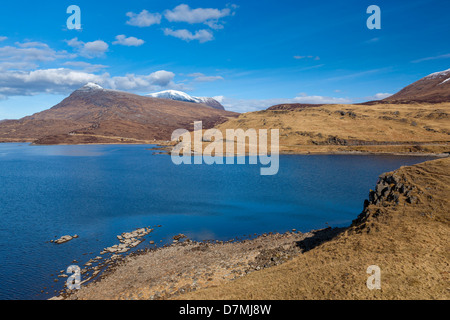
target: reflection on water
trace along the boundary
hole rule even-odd
[[[84,157],[100,156],[104,154],[103,153],[91,148],[80,148],[79,146],[73,147],[75,146],[62,146],[54,147],[56,146],[47,147],[44,153],[40,150],[37,152],[42,155],[53,156],[63,156]]]
[[[30,149],[30,153],[37,155],[48,156],[60,156],[81,157],[87,157],[100,156],[104,154],[101,150],[101,146],[91,145],[82,146],[76,145],[77,146],[67,145],[63,145],[61,146],[46,146],[43,148],[40,146],[33,146]]]
[[[326,223],[335,226],[347,225],[362,211],[363,201],[381,173],[426,160],[421,157],[369,156],[312,156],[280,155],[280,170],[276,176],[261,176],[259,165],[174,165],[169,155],[153,155],[149,145],[32,146],[26,144],[0,144],[0,299],[45,299],[62,286],[63,281],[53,283],[56,274],[65,269],[76,259],[81,264],[96,256],[105,248],[117,243],[116,235],[143,227],[161,225],[148,239],[162,244],[170,242],[172,236],[182,233],[195,240],[213,239],[227,240],[249,234],[269,232],[284,232],[293,228],[302,231],[326,227]],[[56,237],[78,234],[79,238],[59,246],[48,242]],[[44,286],[49,294],[39,294]]]

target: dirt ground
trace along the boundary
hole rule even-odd
[[[301,252],[298,242],[320,233],[322,237],[334,235],[337,229],[328,229],[303,234],[296,231],[289,232],[282,234],[264,234],[252,239],[235,242],[210,242],[196,242],[185,239],[166,247],[139,254],[128,256],[108,270],[101,281],[95,282],[68,297],[70,299],[166,299],[203,288],[219,285],[259,270],[280,264],[293,258]]]

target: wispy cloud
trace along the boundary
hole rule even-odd
[[[193,73],[188,75],[189,77],[193,77],[194,78],[193,81],[198,82],[212,82],[222,80],[224,80],[225,79],[221,76],[207,76],[202,73]]]
[[[108,68],[108,66],[99,64],[92,64],[87,62],[81,61],[68,61],[62,64],[65,66],[77,68],[82,71],[90,73],[93,72],[97,72],[103,69]]]
[[[309,59],[320,60],[320,57],[318,56],[314,56],[308,55],[310,56],[303,56],[297,55],[293,57],[294,59],[298,60],[305,59]]]
[[[338,81],[356,78],[369,75],[378,73],[386,71],[391,70],[391,67],[386,67],[384,68],[374,69],[365,71],[357,72],[352,73],[340,76],[327,78],[326,81]]]
[[[449,54],[445,54],[436,56],[427,57],[412,61],[410,62],[415,63],[419,63],[425,61],[433,60],[444,59],[450,58],[450,52]]]
[[[364,41],[364,44],[370,44],[375,43],[380,41],[380,38],[376,37],[374,38],[372,38],[366,41]]]

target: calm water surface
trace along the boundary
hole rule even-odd
[[[45,299],[61,288],[64,278],[58,283],[53,282],[60,270],[64,270],[76,259],[80,266],[105,248],[118,243],[116,235],[142,227],[160,225],[147,239],[160,243],[170,242],[173,235],[183,233],[195,240],[217,239],[224,240],[267,232],[284,232],[293,228],[302,231],[326,227],[326,223],[332,226],[346,226],[362,211],[363,201],[381,173],[428,160],[424,157],[379,156],[357,156],[343,155],[319,156],[281,155],[279,173],[274,176],[261,176],[259,165],[189,165],[175,166],[168,155],[155,155],[145,145],[33,146],[26,144],[0,144],[0,299]],[[49,243],[53,238],[68,235],[78,234],[79,238],[62,245]],[[137,248],[146,246],[147,241]]]

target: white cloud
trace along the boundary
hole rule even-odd
[[[63,68],[57,68],[55,69],[44,69],[26,72],[22,71],[11,71],[0,73],[0,94],[11,96],[12,95],[32,95],[40,93],[59,93],[66,92],[72,89],[80,86],[88,82],[102,82],[104,77],[98,75],[87,73],[83,71],[79,71]]]
[[[89,82],[95,82],[106,88],[121,90],[130,90],[136,92],[145,92],[166,89],[186,90],[185,85],[174,82],[175,74],[169,71],[161,70],[145,75],[128,74],[124,76],[114,76],[102,71],[109,66],[98,64],[93,64],[83,61],[76,61],[72,60],[79,56],[75,54],[69,54],[65,51],[58,52],[50,48],[47,44],[39,42],[27,42],[23,43],[17,43],[13,46],[0,47],[0,95],[3,99],[9,96],[26,96],[44,93],[59,94],[68,94]],[[85,43],[75,38],[67,41],[68,45],[76,49],[80,55],[88,57],[101,56],[109,46],[101,40]],[[40,67],[41,62],[47,64],[58,59],[66,59],[57,63],[57,67],[45,68]]]
[[[200,77],[205,75],[202,73],[192,73],[187,75],[190,77]]]
[[[117,38],[115,39],[118,40],[112,43],[116,45],[131,46],[140,46],[144,44],[146,42],[143,40],[139,39],[135,37],[127,37],[124,35],[119,35],[115,37]]]
[[[5,46],[0,48],[0,61],[7,61],[26,62],[24,61],[42,62],[55,61],[53,60],[68,58],[73,58],[74,56],[67,53],[67,51],[56,51],[52,49],[44,43],[38,42],[28,42],[26,43],[16,43],[15,46]]]
[[[167,28],[164,29],[164,34],[172,36],[183,40],[188,42],[193,40],[197,40],[201,43],[207,42],[212,40],[215,38],[214,37],[211,31],[203,29],[201,30],[196,31],[195,34],[194,34],[187,30],[186,29],[174,30]]]
[[[372,96],[366,97],[365,96],[365,100],[369,101],[378,100],[382,100],[393,95],[394,94],[388,93],[378,93]]]
[[[109,45],[105,42],[101,40],[97,40],[92,42],[88,42],[86,43],[78,40],[78,38],[74,38],[70,40],[66,40],[67,44],[72,47],[78,50],[79,54],[84,57],[87,58],[93,58],[100,57],[104,56],[105,52],[107,52],[109,48]]]
[[[188,75],[189,77],[193,77],[194,78],[193,81],[200,82],[212,82],[220,80],[224,80],[224,78],[220,76],[207,76],[202,73],[193,73]]]
[[[125,15],[130,18],[127,22],[128,25],[140,27],[148,27],[155,24],[160,24],[162,16],[158,13],[151,13],[144,9],[141,13],[137,14],[130,12],[129,12]]]
[[[8,39],[8,37],[4,36],[0,36],[0,42],[4,41]]]
[[[77,56],[74,54],[70,54],[66,51],[56,51],[52,49],[44,43],[38,42],[29,42],[21,43],[17,42],[14,46],[5,46],[0,48],[0,71],[15,70],[28,70],[37,68],[39,63],[45,63],[52,62],[59,59],[72,59]]]
[[[107,51],[109,47],[107,43],[101,40],[96,40],[98,41],[89,42],[84,44],[84,48],[82,49],[81,54],[87,57],[97,57],[101,56]]]
[[[191,24],[200,23],[204,23],[208,25],[212,28],[222,28],[217,23],[219,19],[231,15],[232,13],[231,9],[227,8],[221,10],[217,9],[209,8],[203,8],[191,9],[187,4],[182,4],[171,10],[167,10],[165,13],[165,17],[168,21],[173,22],[186,22]]]
[[[128,74],[125,76],[117,76],[111,77],[109,73],[95,74],[80,70],[74,70],[67,68],[55,68],[53,69],[43,69],[25,72],[26,71],[9,71],[0,73],[0,95],[11,96],[20,96],[33,95],[41,93],[48,93],[67,94],[90,82],[98,83],[104,87],[119,90],[139,92],[145,92],[166,89],[184,90],[186,88],[181,84],[174,83],[175,73],[168,71],[160,70],[147,75],[142,75]]]
[[[35,63],[31,62],[22,62],[18,61],[16,62],[12,61],[14,62],[0,62],[0,72],[3,72],[9,70],[28,70],[33,69],[38,67],[39,66]]]
[[[222,103],[223,102],[225,97],[223,96],[214,96],[213,99],[214,99],[220,103]]]
[[[347,98],[326,97],[322,96],[308,96],[304,95],[306,96],[300,96],[293,99],[294,103],[316,104],[347,104],[352,102],[352,100]]]
[[[164,13],[165,18],[170,22],[183,22],[191,24],[196,24],[201,23],[206,25],[210,28],[215,30],[224,29],[223,23],[220,20],[225,17],[234,15],[238,6],[232,4],[223,9],[207,8],[199,8],[193,9],[185,4],[180,4],[172,10],[166,10]],[[164,28],[164,34],[176,37],[185,41],[197,40],[202,43],[214,40],[213,31],[204,29],[199,30],[194,33],[186,29],[175,30],[171,28]]]
[[[173,72],[162,70],[154,72],[148,75],[143,75],[127,74],[126,76],[122,76],[112,77],[111,79],[107,79],[106,82],[112,89],[125,90],[144,91],[148,91],[157,90],[161,88],[181,88],[177,85],[173,82],[175,75]]]

